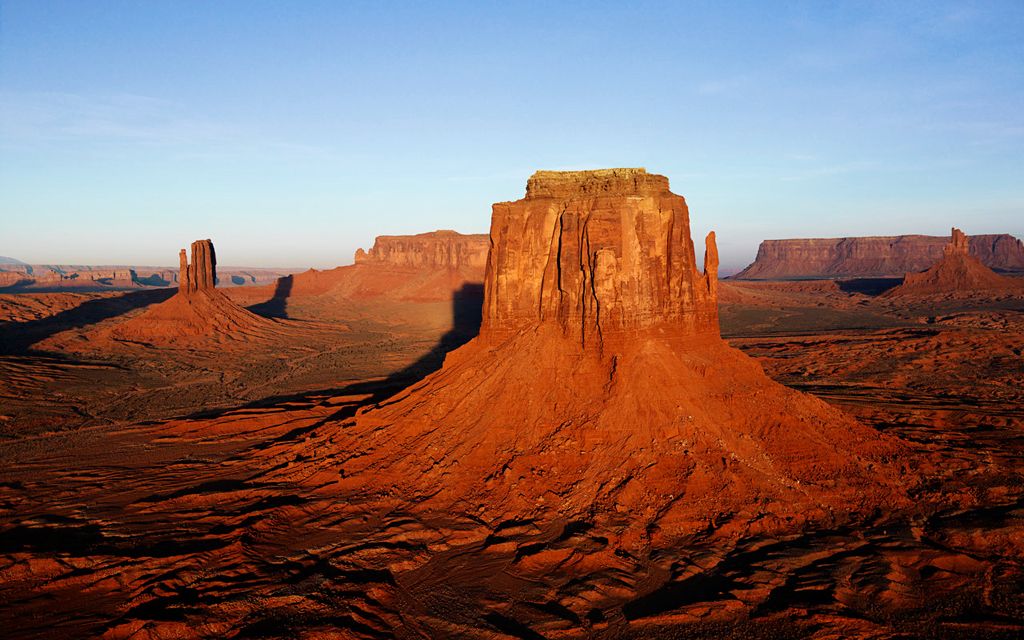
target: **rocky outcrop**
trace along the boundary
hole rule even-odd
[[[931,268],[919,273],[907,273],[902,284],[883,294],[887,297],[958,294],[968,294],[976,292],[990,292],[1024,290],[1024,280],[1001,276],[987,267],[977,258],[971,254],[969,239],[961,230],[953,227],[950,239],[944,248],[942,257]]]
[[[354,264],[321,271],[313,269],[279,279],[273,287],[235,293],[234,297],[264,307],[276,298],[278,307],[285,298],[292,302],[300,298],[314,298],[313,306],[337,307],[337,299],[365,301],[451,302],[455,296],[479,298],[489,245],[488,235],[461,234],[454,231],[442,230],[414,235],[394,236],[378,236],[369,252],[359,248],[354,255]]]
[[[211,241],[207,239],[194,241],[191,246],[191,264],[186,259],[185,249],[181,249],[179,253],[180,270],[178,274],[185,274],[185,278],[179,277],[179,292],[185,295],[189,295],[202,290],[213,290],[216,285],[216,255]]]
[[[739,279],[797,279],[901,276],[906,273],[926,270],[941,257],[947,239],[939,236],[905,235],[901,236],[812,239],[765,240],[760,244],[755,262],[732,278]],[[969,236],[968,241],[969,253],[994,270],[1005,272],[1024,272],[1024,243],[1009,234]]]
[[[322,469],[323,477],[340,478],[339,490],[385,496],[395,503],[492,522],[588,521],[617,530],[617,536],[654,545],[715,528],[716,517],[773,529],[818,519],[834,524],[871,511],[882,501],[888,506],[906,504],[893,463],[904,453],[900,445],[815,398],[772,382],[755,361],[728,346],[718,335],[716,308],[716,243],[709,235],[703,273],[697,269],[685,200],[669,191],[667,179],[636,168],[585,172],[539,172],[530,179],[525,199],[493,205],[481,335],[448,355],[441,370],[336,430],[331,457],[340,469]]]
[[[717,332],[717,253],[713,234],[709,235],[705,274],[697,271],[690,234],[688,210],[683,197],[670,193],[666,177],[648,174],[644,169],[615,169],[590,172],[536,172],[528,182],[526,199],[494,205],[490,237],[492,244],[485,277],[484,332],[513,330],[544,323],[557,323],[563,332],[584,340],[664,325],[693,334]]]
[[[194,241],[191,246],[191,262],[187,261],[185,249],[179,251],[180,275],[178,293],[166,301],[149,307],[141,314],[103,331],[95,336],[98,340],[108,339],[149,344],[166,344],[195,339],[248,340],[274,330],[274,321],[259,316],[241,307],[216,289],[216,255],[212,242],[208,239]]]
[[[378,236],[369,251],[357,250],[354,258],[355,264],[377,264],[401,267],[428,268],[474,268],[483,269],[489,247],[488,236],[483,234],[472,234],[466,235],[450,230],[441,230],[433,232],[403,236]]]

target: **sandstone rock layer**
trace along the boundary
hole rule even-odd
[[[745,269],[733,277],[737,279],[796,279],[901,276],[906,273],[925,270],[942,257],[946,238],[937,236],[903,235],[904,236],[768,240],[761,242],[755,261]],[[1003,272],[1024,272],[1024,243],[1009,234],[969,236],[968,241],[969,253],[991,268]]]
[[[914,295],[967,294],[974,292],[984,292],[1024,290],[1024,279],[1009,278],[995,273],[970,253],[968,237],[959,229],[953,228],[949,242],[944,248],[943,257],[923,273],[907,273],[902,284],[886,292],[885,296],[892,297]]]
[[[274,286],[233,293],[232,297],[247,303],[257,303],[270,297],[284,297],[290,300],[317,298],[312,304],[321,308],[336,309],[353,301],[449,302],[468,287],[479,297],[489,245],[488,235],[479,234],[463,234],[453,231],[442,230],[406,236],[378,236],[369,252],[360,248],[355,254],[354,264],[327,270],[314,269],[281,278]]]
[[[445,268],[459,268],[463,267],[483,269],[489,248],[488,236],[483,234],[462,234],[449,230],[441,230],[433,232],[403,236],[378,236],[369,251],[357,250],[354,260],[356,264],[384,264],[400,267]]]
[[[216,289],[216,255],[212,242],[207,239],[194,241],[191,246],[191,262],[187,261],[185,249],[179,251],[180,273],[178,293],[164,302],[154,305],[138,316],[130,319],[108,330],[102,337],[144,343],[161,343],[213,336],[218,338],[243,337],[265,330],[273,323],[241,307]]]
[[[585,172],[537,172],[528,182],[526,199],[493,205],[490,252],[485,279],[484,334],[505,333],[526,327],[555,323],[567,334],[585,341],[660,326],[691,334],[717,332],[717,309],[714,293],[717,275],[717,253],[713,235],[709,235],[705,275],[697,271],[685,199],[670,192],[667,179],[636,168]]]
[[[213,290],[216,285],[216,255],[211,241],[207,239],[194,241],[191,246],[191,263],[187,262],[185,250],[181,250],[179,254],[180,267],[179,276],[179,291],[186,296],[201,290]]]
[[[726,513],[740,513],[768,528],[810,519],[837,520],[870,511],[879,499],[895,505],[904,503],[895,481],[902,447],[820,401],[772,382],[756,362],[724,344],[717,330],[714,236],[710,236],[703,274],[696,265],[685,200],[669,191],[667,179],[636,168],[588,172],[539,172],[531,178],[524,200],[494,204],[481,336],[447,356],[443,369],[386,403],[361,414],[335,438],[343,487],[372,494],[401,494],[421,507],[472,513],[483,518],[570,517],[626,520],[631,534],[670,538],[702,529]]]

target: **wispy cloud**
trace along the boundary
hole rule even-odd
[[[736,76],[738,77],[725,78],[710,80],[698,84],[695,90],[698,95],[707,96],[718,95],[734,91],[741,88],[749,82],[746,76]]]
[[[875,170],[881,166],[878,162],[872,161],[857,161],[853,162],[828,165],[811,168],[782,177],[781,180],[786,182],[810,180],[815,179],[847,174],[857,172]]]
[[[0,96],[0,135],[7,141],[53,141],[58,142],[74,140],[115,142],[120,141],[166,145],[195,143],[228,138],[237,133],[232,127],[193,116],[177,104],[152,97],[128,94],[89,96],[77,94],[44,92],[34,93],[2,92]]]
[[[93,95],[47,92],[0,92],[0,145],[9,148],[37,148],[44,145],[78,145],[96,154],[113,149],[156,147],[184,159],[219,159],[256,156],[324,159],[337,154],[327,147],[271,138],[259,132],[250,131],[239,125],[216,120],[192,112],[182,104],[148,96],[128,94]]]

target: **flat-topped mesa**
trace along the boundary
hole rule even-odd
[[[186,259],[186,253],[183,248],[179,253],[180,268],[179,275],[179,292],[187,296],[201,290],[213,290],[216,285],[216,255],[211,239],[194,241],[191,245],[191,265]]]
[[[717,293],[717,250],[713,233],[708,235],[704,274],[697,269],[685,198],[670,192],[667,178],[638,169],[611,169],[598,171],[538,172],[530,179],[525,199],[493,205],[490,251],[485,276],[485,299],[481,335],[491,337],[542,324],[557,323],[566,335],[584,342],[601,342],[615,334],[630,334],[655,327],[677,334],[718,334]]]
[[[357,250],[354,258],[355,264],[379,264],[400,267],[429,268],[474,268],[482,270],[485,264],[489,245],[488,236],[481,234],[462,234],[449,230],[438,231],[406,236],[378,236],[369,251]]]
[[[950,237],[914,235],[860,237],[765,240],[760,244],[755,261],[732,278],[757,280],[774,279],[815,279],[881,277],[893,277],[927,269],[943,256]],[[1009,234],[965,235],[967,251],[992,270],[1008,273],[1024,273],[1024,243]]]

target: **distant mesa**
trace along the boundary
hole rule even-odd
[[[27,263],[13,258],[2,256],[0,256],[0,265],[23,265]]]
[[[474,234],[466,235],[450,230],[440,230],[434,232],[402,236],[378,236],[369,251],[358,249],[353,260],[357,264],[384,264],[397,267],[436,268],[476,268],[482,271],[485,265],[489,246],[488,236],[484,234]]]
[[[489,244],[487,234],[463,234],[448,230],[401,236],[378,236],[370,250],[357,249],[353,265],[327,270],[311,270],[278,279],[274,286],[233,293],[234,298],[251,300],[261,295],[266,302],[260,302],[252,308],[265,308],[273,296],[302,297],[322,297],[360,301],[387,300],[427,302],[450,302],[456,292],[481,288]]]
[[[30,265],[15,261],[6,263],[0,261],[0,289],[35,291],[56,291],[65,290],[82,291],[129,290],[171,287],[187,279],[189,274],[182,276],[177,268],[169,267],[106,265]],[[298,271],[294,269],[227,267],[214,274],[214,284],[241,286],[261,285],[272,282],[282,275]]]
[[[770,240],[765,240],[760,244],[755,261],[732,279],[815,279],[881,277],[901,277],[906,273],[924,271],[942,257],[947,238],[939,236],[904,235],[895,236]],[[1024,243],[1009,234],[968,236],[968,252],[989,268],[1006,273],[1024,273]]]
[[[533,174],[525,198],[493,205],[482,326],[479,336],[447,356],[443,368],[385,403],[360,414],[335,436],[343,488],[356,492],[402,494],[422,508],[465,513],[486,521],[541,517],[622,519],[624,536],[650,536],[655,543],[705,530],[723,513],[738,512],[764,530],[819,518],[834,523],[881,503],[905,504],[894,466],[903,453],[902,446],[817,399],[774,383],[755,361],[727,345],[719,336],[717,309],[717,254],[714,234],[709,234],[702,270],[697,266],[685,199],[669,191],[668,179],[639,168]]]
[[[1013,278],[999,275],[983,264],[980,260],[970,253],[970,244],[967,236],[959,229],[953,228],[949,242],[944,248],[942,257],[932,266],[923,272],[915,273],[907,273],[902,284],[885,293],[885,297],[926,296],[941,294],[964,294],[976,292],[1024,291],[1024,279]]]

